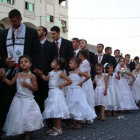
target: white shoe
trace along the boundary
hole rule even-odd
[[[62,134],[62,129],[58,129],[55,127],[52,128],[56,131],[53,131],[48,135],[53,136],[57,136]]]

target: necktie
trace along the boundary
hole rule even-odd
[[[103,55],[99,54],[99,64],[101,64],[101,56]]]
[[[59,46],[59,42],[56,42],[58,54],[58,58],[59,56],[59,50],[60,50]]]

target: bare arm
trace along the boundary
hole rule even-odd
[[[85,78],[85,79],[77,85],[82,86],[83,83],[87,81],[90,77],[91,76],[87,73],[85,73],[80,71],[77,73],[81,76],[84,76]]]
[[[24,81],[22,82],[22,86],[26,87],[27,88],[28,88],[33,91],[37,91],[38,90],[37,79],[36,81],[36,76],[32,74],[31,78],[32,84],[33,85],[31,85]]]
[[[49,80],[49,76],[47,76],[43,74],[42,73],[40,77],[45,81],[48,81]]]
[[[16,82],[17,76],[16,74],[15,77],[14,77],[10,80],[6,78],[3,78],[3,80],[6,84],[10,86],[14,84]]]
[[[104,94],[106,97],[107,93],[108,80],[107,76],[104,77],[105,83],[105,89]]]
[[[131,72],[127,73],[127,75],[131,77],[132,77],[132,81],[129,82],[129,86],[131,86],[136,79],[134,76]]]
[[[60,78],[62,78],[66,80],[66,82],[59,85],[59,88],[62,89],[62,88],[71,84],[72,84],[72,82],[70,78],[64,74],[60,74]]]

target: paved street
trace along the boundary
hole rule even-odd
[[[82,129],[63,128],[63,134],[60,136],[55,137],[49,136],[48,136],[47,132],[46,134],[47,128],[45,128],[45,127],[40,130],[33,133],[31,139],[32,140],[140,140],[140,111],[136,111],[129,113],[125,113],[123,114],[125,118],[122,120],[118,120],[117,117],[119,114],[117,116],[113,117],[106,117],[106,121],[102,122],[98,120],[95,120],[93,125],[84,125]],[[5,137],[5,136],[1,139],[4,140],[14,140],[17,138],[13,137]]]

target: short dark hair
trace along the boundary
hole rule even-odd
[[[8,15],[9,19],[10,17],[11,19],[16,17],[21,18],[21,14],[19,10],[15,9],[14,9],[10,11]]]
[[[110,47],[106,47],[105,49],[105,53],[106,52],[111,49],[113,48]]]
[[[77,38],[72,38],[72,40],[74,40],[78,43],[80,43],[80,40]]]
[[[98,45],[96,46],[101,45],[104,50],[104,45],[102,43],[98,43],[100,44],[96,44]]]
[[[139,57],[137,56],[133,59],[135,60],[139,60]]]
[[[115,52],[114,53],[117,51],[121,52],[119,51],[121,50],[117,49],[113,51]]]
[[[87,40],[83,39],[80,39],[80,41],[83,41],[87,43]]]
[[[23,58],[24,58],[28,59],[31,64],[32,62],[31,57],[27,55],[22,55],[24,56],[20,56],[18,62],[19,63],[21,62],[19,61]]]
[[[46,28],[43,26],[38,26],[40,27],[43,29],[43,33],[44,31],[46,36],[48,32],[47,28]]]
[[[51,31],[54,31],[58,33],[60,32],[60,28],[57,26],[53,26],[51,29]]]
[[[126,56],[130,57],[130,54],[125,54],[125,58]]]

